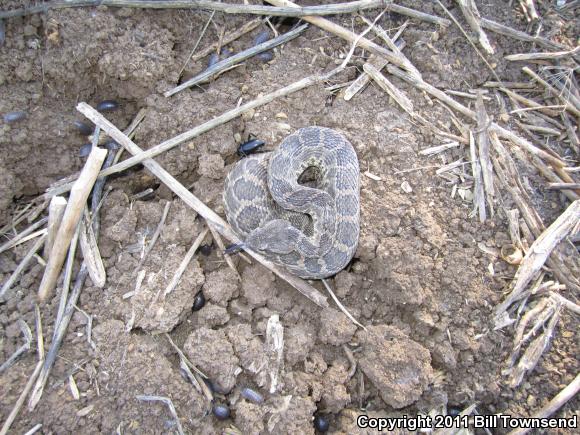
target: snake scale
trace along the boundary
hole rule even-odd
[[[320,127],[307,127],[298,130],[283,140],[276,151],[251,156],[239,161],[225,179],[224,198],[226,216],[234,231],[247,247],[259,253],[274,263],[303,278],[320,279],[336,274],[348,264],[356,251],[360,229],[359,168],[358,159],[352,146],[346,138],[332,129]]]

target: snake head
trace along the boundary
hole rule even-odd
[[[278,219],[267,222],[264,226],[254,229],[248,236],[245,243],[250,249],[264,253],[283,254],[288,254],[295,250],[295,238],[294,234],[297,230],[285,220]]]

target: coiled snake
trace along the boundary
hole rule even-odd
[[[351,144],[338,132],[324,127],[307,127],[298,130],[286,138],[274,152],[247,157],[238,162],[225,179],[224,202],[227,219],[236,233],[248,247],[300,277],[319,279],[334,275],[347,265],[356,251],[359,235],[359,166],[357,157]]]

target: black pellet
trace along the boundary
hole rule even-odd
[[[97,104],[96,109],[97,111],[104,112],[113,111],[118,109],[119,108],[119,104],[117,101],[113,100],[104,100]]]
[[[263,146],[266,145],[264,141],[257,139],[253,139],[241,144],[238,148],[237,153],[240,157],[244,157],[256,152]]]
[[[4,113],[3,119],[5,123],[14,123],[22,120],[27,116],[26,112],[20,111],[15,111],[13,112],[9,112],[5,114]]]
[[[316,416],[314,420],[314,426],[317,431],[322,432],[327,432],[330,426],[329,421],[325,418],[321,416]]]
[[[258,45],[267,41],[270,39],[270,32],[267,30],[262,30],[254,39],[254,45]]]
[[[77,130],[81,135],[88,136],[92,134],[94,130],[90,125],[84,122],[78,120],[74,120],[74,125]]]
[[[241,394],[244,398],[248,400],[257,404],[260,404],[264,402],[264,400],[263,396],[259,393],[247,387],[242,389]]]
[[[196,295],[194,299],[193,306],[193,311],[199,311],[204,306],[206,301],[204,295],[202,291],[199,291]]]
[[[259,54],[256,57],[260,60],[264,62],[268,62],[272,60],[274,57],[273,52],[271,51],[267,51]]]
[[[207,256],[211,255],[212,250],[212,246],[209,244],[203,244],[205,245],[201,245],[198,251],[202,254],[202,255]]]
[[[229,418],[230,416],[230,410],[226,405],[220,404],[214,404],[212,408],[212,411],[216,418],[220,420],[225,420]]]
[[[92,149],[92,145],[91,143],[87,143],[83,145],[82,145],[79,150],[79,156],[82,157],[86,157],[91,153]]]

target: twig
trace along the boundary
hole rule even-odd
[[[44,341],[42,323],[42,319],[39,306],[35,303],[35,324],[37,344],[37,352],[39,361],[44,359],[45,355],[44,346]]]
[[[578,54],[580,51],[580,47],[577,47],[572,50],[561,51],[555,52],[549,52],[527,53],[515,54],[504,56],[505,59],[511,61],[518,61],[541,60],[551,60],[564,58]]]
[[[478,41],[481,46],[488,54],[493,55],[494,51],[488,39],[486,34],[481,27],[481,17],[474,0],[456,0],[460,7],[466,20],[470,26],[477,36]]]
[[[364,326],[353,317],[335,295],[330,286],[327,282],[326,279],[322,279],[322,281],[325,287],[339,308],[354,324],[366,331],[366,327]]]
[[[575,396],[580,390],[580,374],[578,374],[572,382],[567,386],[543,407],[532,415],[532,419],[542,419],[547,418],[554,413]],[[529,432],[532,429],[524,428],[509,431],[508,435],[523,435]]]
[[[340,4],[301,7],[297,10],[291,8],[244,4],[230,4],[207,0],[84,0],[70,0],[47,3],[24,9],[18,9],[10,11],[0,12],[0,19],[15,17],[38,13],[45,13],[51,9],[58,9],[87,6],[98,6],[161,9],[206,9],[231,14],[249,14],[294,17],[345,14],[368,9],[382,8],[388,4],[390,0],[363,0]]]
[[[25,343],[18,348],[0,367],[0,374],[12,366],[21,355],[30,350],[32,341],[32,334],[30,329],[24,320],[19,319],[18,323],[22,333]]]
[[[384,5],[388,11],[394,12],[403,15],[418,19],[424,21],[439,25],[443,27],[448,27],[451,23],[449,20],[436,16],[422,12],[409,8],[395,4],[390,4]]]
[[[268,320],[266,329],[265,352],[268,357],[268,366],[270,378],[270,386],[269,390],[270,394],[274,394],[278,387],[279,378],[283,363],[284,338],[283,327],[279,320],[279,316],[277,314],[273,314]]]
[[[578,117],[580,117],[580,110],[574,106],[571,102],[564,97],[561,92],[560,92],[543,79],[540,77],[529,68],[523,66],[522,71],[530,76],[539,83],[546,88],[547,91],[553,96],[557,98],[566,106],[566,110]]]
[[[165,205],[162,216],[150,241],[137,266],[134,270],[133,275],[137,273],[142,266],[145,261],[155,245],[160,235],[165,223],[169,210],[171,206],[171,202],[168,201]]]
[[[37,363],[37,364],[28,381],[24,389],[17,400],[12,410],[6,420],[0,431],[0,435],[6,435],[17,416],[25,400],[38,376],[43,364],[42,360]]]
[[[199,247],[208,233],[208,229],[206,228],[199,234],[186,254],[183,258],[170,283],[168,284],[163,293],[163,299],[174,290],[186,269],[196,252]]]
[[[405,64],[400,57],[395,54],[391,51],[384,48],[365,38],[359,38],[359,35],[341,26],[321,17],[311,16],[307,16],[302,19],[308,22],[315,25],[328,32],[336,35],[352,43],[356,41],[359,46],[366,49],[392,63],[405,69]],[[285,6],[299,8],[299,6],[288,0],[267,0],[267,2],[279,6]]]
[[[181,75],[197,49],[206,31],[214,16],[216,11],[214,10],[211,14],[208,20],[204,26],[195,44],[184,63],[178,74],[178,77],[181,77]]]
[[[0,247],[0,253],[4,252],[16,246],[24,241],[30,240],[25,237],[30,236],[34,234],[37,236],[43,233],[40,230],[33,234],[33,232],[48,222],[48,218],[44,218],[36,222],[18,234],[10,240]]]
[[[554,292],[550,292],[550,297],[558,301],[558,302],[562,304],[562,306],[568,309],[578,315],[580,315],[580,306],[565,298],[559,294]]]
[[[173,403],[170,398],[160,396],[138,395],[137,394],[136,398],[141,401],[159,401],[166,404],[171,414],[175,421],[177,430],[180,435],[184,435],[183,429],[181,423],[174,407]]]
[[[24,270],[30,261],[36,253],[42,246],[45,242],[46,238],[46,235],[44,235],[36,241],[33,246],[28,252],[6,282],[5,282],[0,290],[0,299],[3,299],[6,293],[12,286],[20,275]]]
[[[538,271],[539,271],[552,251],[557,245],[578,223],[580,219],[580,200],[576,200],[535,240],[530,249],[524,258],[516,274],[515,283],[512,290],[505,300],[495,308],[495,314],[496,318],[502,315],[525,288]]]
[[[106,157],[107,151],[94,146],[79,177],[72,189],[67,207],[60,227],[58,232],[39,288],[38,295],[40,301],[45,301],[53,290],[62,266],[73,235],[82,213],[85,204],[91,190],[97,178],[100,169]]]
[[[497,81],[501,81],[492,67],[487,60],[482,54],[477,47],[471,40],[466,32],[457,20],[446,7],[442,4],[440,0],[436,0],[439,5],[446,13],[460,30],[467,40],[469,44],[473,47],[475,51],[478,55],[483,61],[494,76]]]
[[[565,189],[569,190],[580,189],[580,183],[549,183],[548,185],[548,189],[555,190],[560,190]]]
[[[376,67],[369,63],[365,63],[363,66],[364,71],[390,96],[400,105],[403,110],[414,118],[415,114],[412,101],[389,81]]]
[[[53,336],[53,342],[58,330],[58,326],[60,323],[64,314],[66,307],[69,290],[72,277],[72,273],[74,262],[80,231],[80,225],[78,225],[71,242],[65,266],[63,281],[55,323],[55,326]]]
[[[218,62],[192,78],[170,90],[164,93],[165,98],[171,96],[183,90],[209,79],[213,76],[249,58],[278,46],[291,40],[299,36],[308,27],[307,23],[276,38],[271,39],[265,42],[245,50]]]
[[[235,244],[242,243],[225,221],[190,192],[155,161],[151,159],[147,159],[142,163],[190,207],[207,220],[225,237]],[[328,306],[326,298],[315,289],[304,281],[282,270],[255,252],[247,250],[249,254],[280,277],[285,280],[322,308]],[[97,125],[101,126],[105,132],[129,151],[134,154],[143,153],[141,149],[98,112],[85,103],[78,103],[77,109]],[[321,81],[328,76],[314,76],[302,80],[301,87]]]
[[[524,32],[518,31],[507,26],[482,17],[481,22],[482,27],[493,32],[497,33],[523,41],[535,43],[550,49],[563,50],[567,50],[569,48],[561,44],[553,42],[544,38],[536,36],[532,36]]]
[[[535,7],[534,0],[520,0],[520,3],[528,19],[528,21],[536,21],[540,18]]]
[[[88,213],[88,208],[85,206],[84,218],[81,218],[80,223],[80,229],[79,233],[80,237],[80,245],[84,261],[87,267],[89,274],[94,285],[99,288],[103,288],[106,282],[106,273],[98,247],[93,228],[90,224]]]
[[[49,206],[49,212],[47,228],[48,231],[46,243],[44,247],[44,258],[47,260],[54,244],[54,240],[60,226],[67,204],[67,200],[64,197],[56,196],[51,199]]]
[[[352,378],[355,374],[356,373],[357,363],[354,357],[353,353],[348,347],[346,344],[343,344],[342,347],[350,363],[350,366],[348,374],[348,379]]]
[[[238,280],[241,281],[241,277],[238,272],[229,254],[225,252],[226,248],[221,237],[217,231],[212,227],[211,223],[208,223],[208,226],[211,232],[212,236],[225,260],[228,266],[235,274]]]
[[[477,154],[475,140],[471,131],[469,132],[470,138],[470,156],[472,163],[472,172],[474,180],[474,195],[473,202],[474,206],[473,213],[478,212],[480,222],[484,222],[486,220],[485,197],[482,179],[481,168]]]
[[[39,431],[42,427],[43,425],[39,423],[40,424],[37,424],[24,434],[25,435],[32,435]]]
[[[542,105],[532,100],[522,96],[504,87],[500,87],[499,90],[503,92],[511,98],[527,106],[527,108],[516,109],[510,112],[510,114],[518,113],[530,110],[537,110],[550,116],[557,116],[559,112],[551,109],[555,108],[564,110],[565,106],[559,105],[554,105],[550,106]]]
[[[477,137],[478,149],[486,200],[492,217],[494,214],[494,207],[493,200],[495,195],[494,191],[493,172],[492,164],[490,160],[489,139],[487,128],[489,124],[489,118],[485,109],[481,91],[479,91],[477,95],[476,105],[477,123],[478,128]]]

